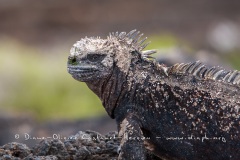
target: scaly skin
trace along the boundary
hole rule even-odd
[[[160,158],[165,159],[197,159],[225,160],[229,159],[236,160],[240,159],[240,115],[239,111],[240,107],[240,71],[225,71],[218,68],[207,68],[199,62],[184,64],[179,64],[169,67],[159,64],[154,60],[148,59],[154,51],[141,51],[146,47],[142,43],[145,39],[139,41],[140,37],[138,32],[134,30],[126,34],[125,32],[117,33],[112,33],[107,39],[93,38],[84,38],[74,44],[70,52],[68,63],[68,71],[76,80],[85,82],[88,86],[101,100],[103,105],[110,117],[115,118],[118,124],[119,134],[122,138],[120,148],[119,159],[134,160],[146,159],[146,150],[148,150]]]

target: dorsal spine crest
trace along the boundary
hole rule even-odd
[[[196,62],[186,63],[187,64],[182,63],[178,63],[173,66],[169,69],[169,73],[170,72],[178,74],[184,74],[186,73],[191,74],[203,80],[210,79],[217,81],[221,81],[225,83],[236,85],[240,87],[240,71],[234,70],[236,71],[226,71],[219,67],[212,67],[210,68],[202,64],[201,62],[197,61]]]
[[[142,39],[140,38],[144,35],[143,34],[139,34],[141,33],[135,29],[135,30],[130,31],[129,33],[123,32],[118,33],[118,32],[113,33],[115,32],[110,33],[108,38],[109,40],[113,39],[117,39],[120,42],[126,45],[130,48],[131,51],[136,51],[140,54],[143,59],[154,58],[151,55],[157,52],[155,51],[157,50],[153,50],[143,51],[143,49],[147,47],[150,43],[151,42],[143,43],[146,41],[147,37],[146,37]]]

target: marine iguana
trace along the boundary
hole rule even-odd
[[[220,68],[209,68],[200,62],[195,62],[184,64],[178,64],[168,67],[158,63],[150,57],[154,50],[142,50],[148,45],[144,42],[146,38],[142,39],[142,34],[139,35],[139,31],[133,30],[128,33],[124,32],[118,33],[111,33],[105,40],[98,37],[83,38],[75,43],[71,49],[68,59],[68,71],[74,79],[86,83],[89,88],[100,98],[105,109],[111,118],[115,118],[118,126],[119,134],[121,138],[119,159],[134,159],[138,160],[142,159],[146,159],[146,150],[150,151],[155,155],[163,159],[187,159],[196,160],[200,159],[223,160],[231,159],[234,160],[240,159],[240,72],[238,71],[226,71]]]

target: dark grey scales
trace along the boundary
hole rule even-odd
[[[119,159],[134,159],[138,160],[143,159],[147,159],[146,154],[147,150],[153,153],[158,157],[165,159],[178,159],[197,160],[201,159],[218,160],[240,160],[240,154],[240,71],[226,71],[220,68],[209,68],[199,62],[183,64],[176,64],[170,67],[163,65],[157,63],[150,55],[156,52],[153,50],[143,51],[147,44],[142,43],[146,40],[141,38],[138,31],[134,30],[128,33],[122,32],[111,33],[105,40],[98,37],[84,38],[74,44],[70,52],[68,60],[68,71],[76,80],[85,82],[88,86],[101,100],[109,116],[116,119],[118,126],[119,134],[122,138],[120,146],[120,150]]]

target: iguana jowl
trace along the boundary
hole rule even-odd
[[[119,136],[123,137],[121,141],[121,150],[119,155],[119,159],[146,159],[146,149],[163,159],[206,159],[221,160],[231,159],[235,160],[240,159],[240,71],[226,71],[219,68],[209,68],[199,62],[195,62],[186,64],[179,64],[169,67],[159,64],[153,59],[149,59],[151,54],[155,52],[154,50],[143,51],[147,44],[142,44],[146,39],[141,39],[141,35],[135,30],[128,33],[122,32],[111,33],[105,40],[98,37],[84,38],[74,44],[70,51],[68,62],[68,71],[76,80],[85,82],[88,86],[101,100],[109,116],[116,119],[119,131]]]

